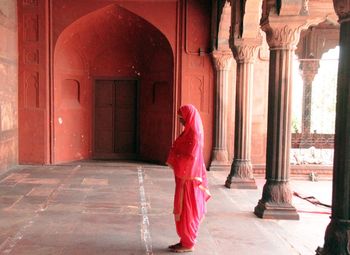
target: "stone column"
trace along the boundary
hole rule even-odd
[[[339,17],[340,27],[340,51],[338,71],[337,92],[336,115],[335,137],[334,150],[333,179],[332,210],[331,220],[325,232],[324,244],[323,248],[318,248],[315,254],[322,255],[343,255],[350,254],[350,134],[349,130],[350,122],[350,75],[349,71],[350,67],[350,1],[339,1],[333,0],[335,9]]]
[[[262,197],[255,208],[254,212],[257,216],[262,218],[283,219],[289,219],[298,220],[299,216],[291,203],[292,199],[292,192],[289,185],[291,136],[291,118],[292,108],[291,104],[292,94],[292,59],[294,50],[300,36],[300,32],[303,27],[301,23],[299,25],[290,18],[286,19],[270,18],[271,20],[262,25],[262,29],[266,34],[267,41],[270,49],[269,77],[268,108],[267,146],[266,155],[266,182],[263,188],[263,192]]]
[[[317,73],[319,66],[319,60],[313,59],[309,59],[300,63],[300,67],[302,72],[303,84],[303,90],[302,113],[302,127],[301,133],[304,134],[310,134],[311,122],[311,116],[312,94],[312,85],[314,78]]]
[[[236,94],[235,115],[235,129],[234,152],[234,158],[230,172],[224,185],[229,188],[256,189],[257,187],[255,183],[251,161],[251,111],[253,79],[253,71],[254,63],[261,41],[257,39],[237,39],[233,48],[234,55],[237,62]]]
[[[215,65],[216,71],[216,79],[215,102],[215,123],[214,144],[212,154],[212,159],[209,170],[217,170],[222,169],[229,168],[230,164],[228,159],[227,144],[227,102],[228,77],[230,71],[233,58],[231,50],[223,51],[217,51],[212,52],[213,60]]]

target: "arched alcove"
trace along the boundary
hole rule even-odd
[[[54,104],[54,162],[61,162],[93,158],[104,158],[139,159],[164,163],[171,141],[172,134],[173,88],[174,84],[173,77],[174,67],[173,52],[167,39],[158,29],[142,18],[116,4],[113,4],[95,11],[78,19],[66,28],[59,37],[56,44],[54,54]],[[71,105],[64,103],[67,96],[70,101],[76,103]],[[75,100],[74,95],[80,97]]]

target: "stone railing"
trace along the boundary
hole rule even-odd
[[[292,135],[292,148],[306,148],[314,147],[318,149],[333,149],[334,147],[334,134],[320,134],[314,133],[312,134],[294,133]]]

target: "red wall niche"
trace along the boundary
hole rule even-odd
[[[94,110],[93,99],[95,80],[100,79],[115,80],[134,79],[139,81],[138,123],[139,137],[139,146],[138,150],[140,159],[164,163],[171,143],[172,131],[173,80],[174,74],[173,53],[168,40],[157,28],[142,18],[115,4],[94,11],[80,18],[67,27],[59,37],[55,49],[54,76],[54,162],[61,162],[92,158],[94,138],[93,132],[94,120],[93,116]]]

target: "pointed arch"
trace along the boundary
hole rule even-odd
[[[94,95],[95,81],[98,79],[114,81],[119,80],[136,80],[139,85],[138,118],[137,123],[139,132],[134,140],[138,140],[138,157],[142,159],[160,162],[165,162],[166,152],[171,143],[172,131],[172,109],[174,78],[174,55],[168,39],[160,30],[144,19],[117,4],[113,4],[94,11],[72,22],[59,36],[55,47],[54,56],[54,147],[55,162],[67,161],[92,158],[93,154],[94,134],[93,129],[94,123]],[[72,108],[62,107],[63,96],[68,94],[62,91],[73,79],[79,88],[72,88],[72,91],[79,91],[79,104]],[[161,95],[162,99],[154,100],[153,94]],[[154,86],[154,84],[162,84],[162,86]],[[154,139],[155,136],[162,139]]]

